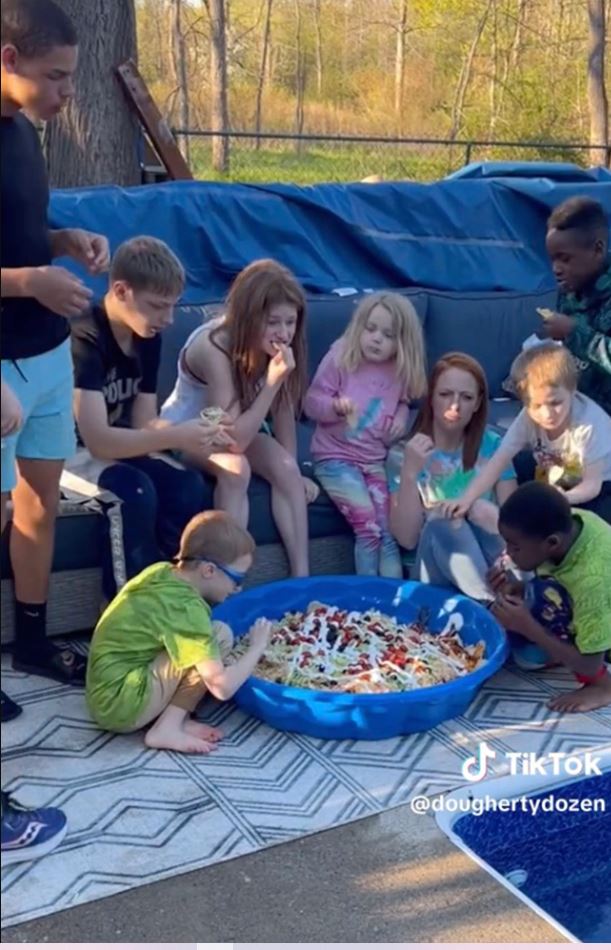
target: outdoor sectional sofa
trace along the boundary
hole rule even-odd
[[[554,293],[447,293],[414,287],[400,291],[412,301],[423,323],[429,366],[446,351],[463,350],[478,359],[486,370],[491,396],[490,421],[502,428],[516,415],[518,404],[505,398],[501,385],[521,344],[539,324],[536,308],[553,306]],[[107,519],[91,502],[62,501],[57,532],[49,608],[49,635],[89,629],[95,624],[102,601],[101,566],[104,546],[109,544]],[[345,521],[323,492],[309,510],[311,568],[314,573],[344,573],[353,571],[353,540]],[[257,542],[257,553],[250,583],[258,583],[286,576],[286,560],[271,515],[268,483],[254,476],[250,488],[251,510],[250,528]],[[324,295],[308,298],[307,330],[310,377],[330,345],[344,330],[361,295],[345,296]],[[159,391],[160,402],[166,397],[174,383],[178,351],[187,337],[200,322],[218,310],[218,304],[204,307],[178,307],[173,326],[164,333]],[[2,547],[2,640],[7,643],[12,638],[13,604],[7,537]],[[305,419],[298,424],[299,460],[304,472],[311,474],[309,446],[313,426]],[[212,506],[213,480],[206,477],[210,506]]]

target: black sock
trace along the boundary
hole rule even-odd
[[[21,657],[35,658],[53,651],[52,647],[46,637],[46,613],[47,607],[46,603],[40,604],[29,604],[16,601],[15,606],[15,633],[16,637],[15,652]]]

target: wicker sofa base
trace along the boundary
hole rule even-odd
[[[87,569],[56,572],[52,575],[48,607],[48,633],[50,637],[90,630],[94,627],[103,606],[102,579],[101,569]],[[313,574],[350,574],[354,572],[353,550],[354,544],[353,538],[347,534],[310,540],[309,546],[311,570]],[[288,565],[283,546],[279,544],[268,544],[257,549],[254,565],[246,586],[252,586],[288,577]],[[11,643],[14,637],[14,601],[12,580],[2,580],[1,603],[2,645]]]

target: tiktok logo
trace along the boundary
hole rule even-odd
[[[462,767],[462,775],[467,781],[478,782],[485,778],[488,770],[487,765],[496,758],[496,751],[485,742],[479,744],[476,754],[466,759]]]

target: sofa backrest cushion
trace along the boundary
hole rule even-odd
[[[542,323],[536,308],[555,308],[555,292],[538,293],[527,295],[515,293],[446,293],[430,291],[428,295],[428,308],[426,328],[427,354],[429,367],[446,352],[459,350],[467,353],[479,361],[485,369],[492,397],[503,396],[501,385],[508,374],[513,360],[520,352],[522,344]]]

